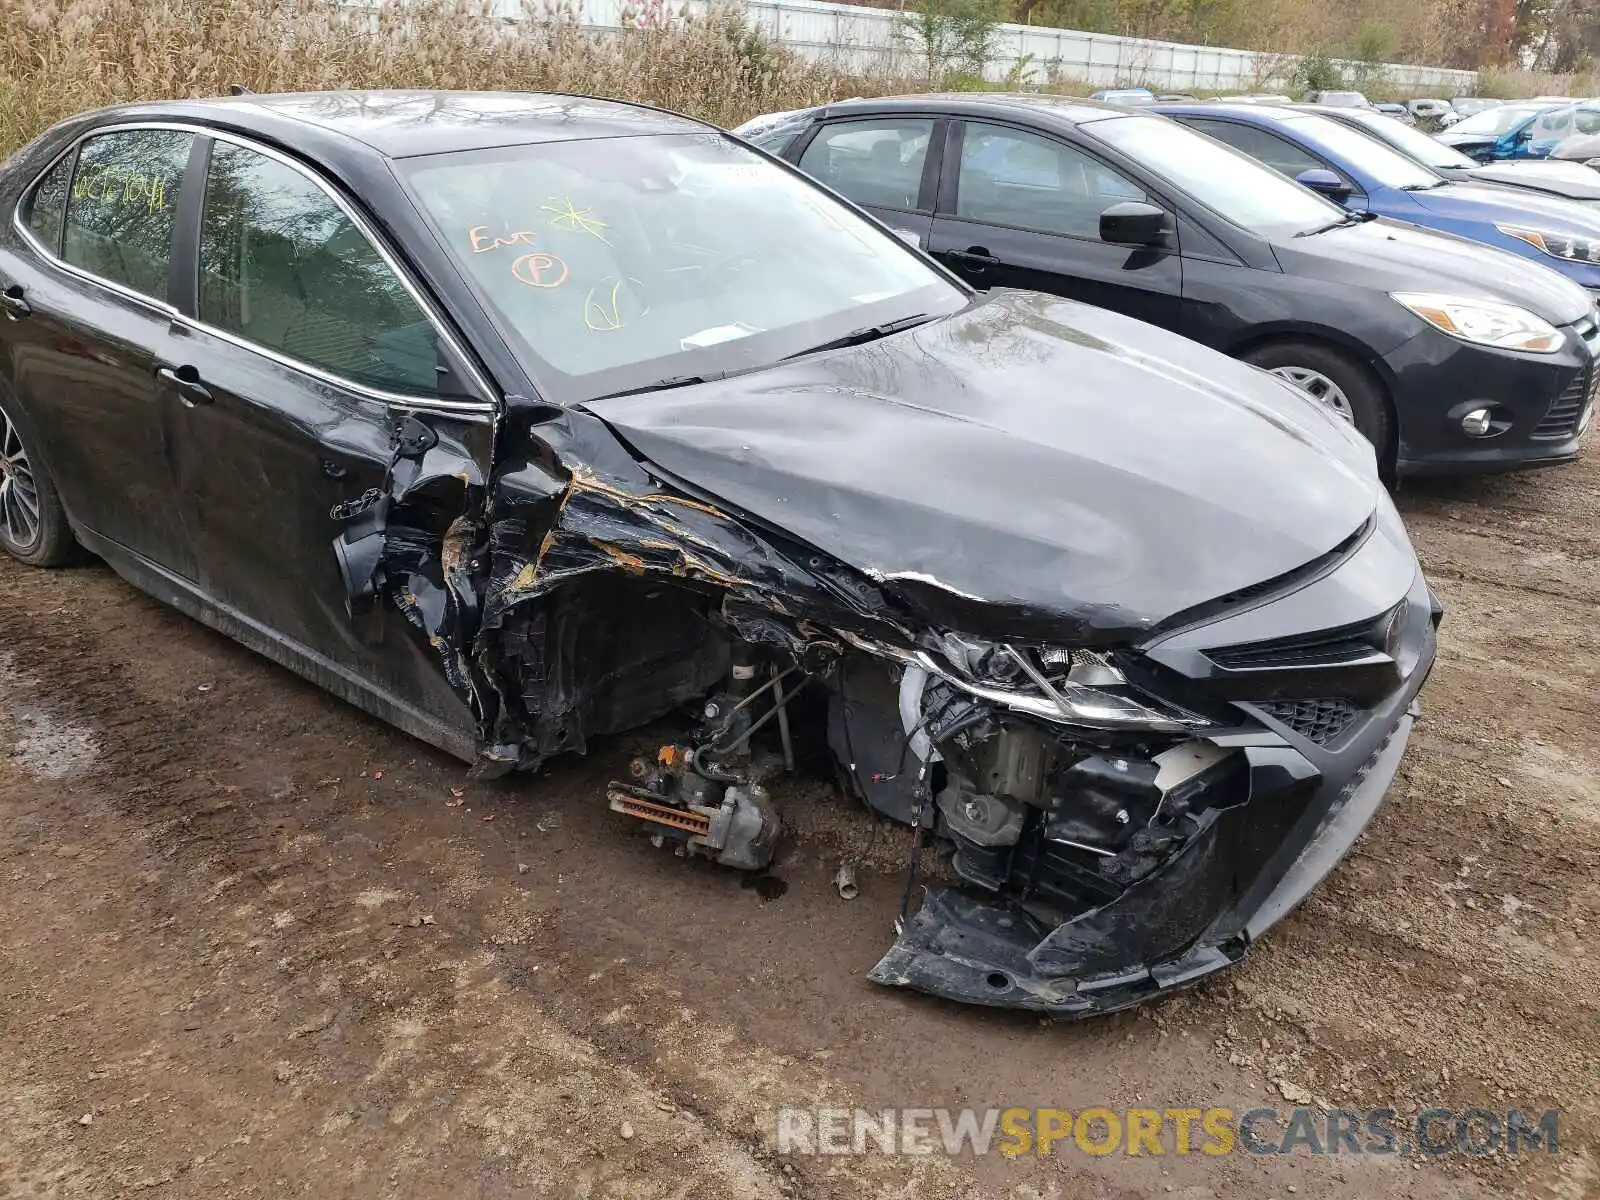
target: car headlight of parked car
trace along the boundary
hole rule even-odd
[[[1071,723],[1097,729],[1178,732],[1207,722],[1190,714],[1162,707],[1137,694],[1108,655],[1084,650],[986,641],[949,632],[930,639],[930,648],[915,656],[919,665],[969,694],[1048,720]]]
[[[1479,345],[1538,353],[1555,353],[1563,347],[1565,339],[1562,333],[1542,318],[1517,306],[1485,299],[1426,293],[1392,293],[1392,298],[1429,324],[1450,336]]]
[[[1528,243],[1547,255],[1565,260],[1600,264],[1600,239],[1573,235],[1552,231],[1512,225],[1497,225],[1500,232]]]

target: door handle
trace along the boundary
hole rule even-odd
[[[1000,264],[1000,259],[990,254],[985,247],[975,246],[963,251],[949,251],[949,256],[958,260],[975,272],[979,272]]]
[[[31,314],[32,309],[25,299],[23,288],[19,285],[13,285],[0,292],[0,303],[4,308],[6,317],[11,320],[19,320]]]
[[[157,377],[175,388],[182,403],[189,408],[212,403],[213,399],[212,393],[202,384],[197,370],[191,366],[185,365],[175,368],[163,366],[156,371]]]

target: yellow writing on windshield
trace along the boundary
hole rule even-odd
[[[584,321],[589,329],[598,332],[608,332],[622,329],[628,323],[623,314],[625,300],[628,308],[638,308],[637,316],[642,317],[649,313],[648,302],[634,296],[634,291],[643,291],[639,280],[628,277],[614,280],[608,288],[603,284],[589,290],[584,300]]]
[[[559,203],[541,206],[542,210],[553,214],[550,224],[554,228],[590,234],[605,244],[611,245],[602,232],[609,225],[595,216],[590,208],[577,208],[570,196],[564,196]]]

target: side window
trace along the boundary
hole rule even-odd
[[[1295,178],[1306,171],[1314,169],[1327,169],[1325,164],[1307,151],[1276,135],[1252,126],[1231,122],[1200,119],[1186,122],[1192,127],[1237,149],[1290,178]]]
[[[1536,140],[1544,140],[1569,136],[1573,125],[1573,114],[1571,110],[1556,110],[1538,117],[1533,127],[1533,135]]]
[[[75,152],[66,154],[39,182],[25,200],[22,214],[25,225],[37,240],[53,254],[60,256],[65,213],[73,166],[76,156]]]
[[[1096,159],[1064,143],[1028,132],[969,122],[962,143],[955,215],[964,219],[1098,240],[1100,214],[1119,202],[1150,200],[1142,189]]]
[[[68,263],[157,299],[166,300],[177,199],[193,141],[192,134],[166,130],[138,129],[91,136],[81,146],[66,210],[62,257]]]
[[[199,316],[202,321],[305,364],[367,387],[422,396],[437,396],[439,353],[432,323],[366,237],[329,194],[299,170],[253,150],[221,141],[214,144],[206,183],[199,241]]]
[[[781,124],[751,139],[752,144],[772,155],[781,156],[798,134],[806,127],[802,124]]]
[[[827,125],[820,129],[803,154],[798,165],[805,172],[859,204],[905,210],[917,210],[922,175],[934,124],[931,118],[845,122]]]
[[[1592,109],[1581,109],[1576,112],[1574,122],[1577,133],[1588,135],[1600,132],[1600,110]]]

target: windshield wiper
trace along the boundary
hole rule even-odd
[[[810,354],[857,345],[876,340],[928,322],[934,319],[932,314],[921,313],[889,322],[857,329],[824,342],[784,356],[786,360]]]
[[[666,390],[719,381],[748,371],[762,369],[758,368],[732,369],[691,375],[671,376],[645,384],[605,393],[585,399],[584,404],[604,400]]]
[[[1445,185],[1449,180],[1440,179],[1434,182],[1416,184],[1404,185],[1400,190],[1408,192],[1416,192],[1434,190]]]
[[[1307,230],[1300,231],[1293,236],[1297,239],[1312,236],[1335,229],[1369,221],[1375,219],[1376,215],[1370,212],[1347,212],[1338,219],[1326,225]]]

